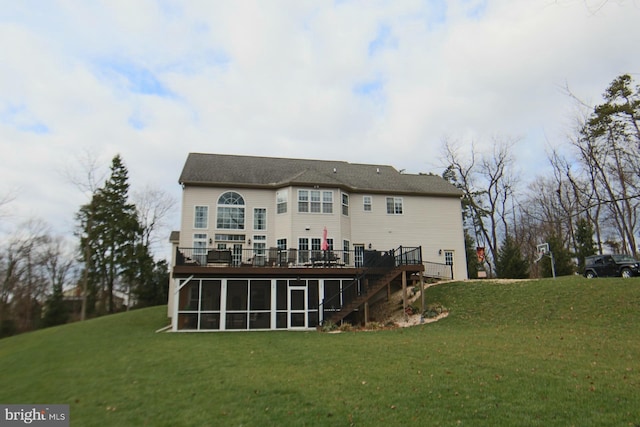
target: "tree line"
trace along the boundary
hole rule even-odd
[[[637,234],[640,197],[640,88],[628,74],[613,79],[603,94],[603,102],[594,106],[579,101],[582,110],[567,140],[548,153],[549,171],[527,185],[521,182],[514,153],[516,139],[494,137],[491,152],[479,152],[473,143],[464,146],[458,141],[444,140],[443,157],[447,167],[442,176],[462,190],[463,221],[469,276],[476,278],[481,271],[489,276],[515,278],[551,276],[550,259],[537,254],[538,244],[548,243],[555,260],[555,274],[560,275],[582,272],[584,258],[590,254],[611,252],[638,255]],[[79,208],[75,217],[76,231],[74,243],[56,234],[42,220],[28,220],[0,242],[0,337],[44,327],[132,308],[167,303],[168,266],[165,260],[155,261],[151,249],[158,227],[175,203],[162,191],[148,189],[131,197],[128,170],[119,154],[112,159],[109,176],[99,185],[93,185],[93,170],[88,166],[89,201]],[[0,207],[10,205],[11,197],[0,198]],[[476,249],[481,247],[483,251],[480,258]]]
[[[174,201],[164,191],[148,189],[134,195],[136,202],[132,201],[127,169],[121,157],[117,154],[111,161],[109,177],[99,186],[87,183],[90,193],[89,201],[78,209],[75,218],[76,229],[74,242],[53,232],[44,221],[32,219],[20,225],[0,243],[0,337],[129,309],[166,303],[169,280],[168,266],[165,260],[154,260],[151,248],[163,220],[173,207]],[[3,205],[10,205],[11,199],[4,199]],[[87,176],[94,176],[92,169]]]
[[[630,75],[626,74],[614,79],[604,92],[602,104],[591,106],[581,101],[567,89],[567,93],[580,107],[575,127],[564,142],[549,150],[547,157],[551,172],[537,177],[526,186],[519,177],[514,152],[516,140],[505,138],[494,138],[492,152],[478,152],[472,144],[470,155],[463,155],[460,142],[447,140],[443,144],[443,156],[447,165],[443,177],[463,190],[463,215],[469,276],[477,278],[479,270],[491,276],[517,278],[551,276],[550,257],[541,257],[537,250],[539,244],[548,243],[555,260],[555,273],[559,275],[584,272],[584,257],[598,253],[623,253],[637,257],[638,208],[640,203],[640,86],[636,85]],[[477,257],[477,248],[484,248],[484,258]]]

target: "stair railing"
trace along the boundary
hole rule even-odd
[[[382,277],[394,269],[404,265],[417,265],[422,263],[421,251],[421,247],[411,247],[407,248],[400,246],[399,248],[384,252],[374,251],[365,251],[363,265],[362,264],[363,271],[359,274],[349,283],[341,288],[339,292],[327,299],[323,299],[319,307],[322,317],[320,324],[322,324],[329,320],[332,314],[340,312],[343,308],[357,298],[368,294],[371,288],[370,284],[375,282],[375,279]]]

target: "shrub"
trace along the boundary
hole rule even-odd
[[[343,322],[338,328],[340,331],[345,332],[349,332],[353,330],[354,329],[352,325],[350,323],[346,322]]]
[[[511,237],[507,235],[504,240],[502,245],[498,252],[498,255],[496,261],[496,270],[498,277],[505,278],[520,279],[528,277],[528,270],[529,268],[527,260],[523,257],[519,246]]]
[[[330,332],[335,330],[338,329],[338,325],[330,321],[328,321],[322,324],[321,331],[324,332]]]
[[[408,305],[405,310],[406,314],[408,315],[412,315],[420,313],[420,308],[414,305]]]
[[[423,314],[424,318],[434,318],[438,316],[443,313],[449,311],[440,303],[431,303],[433,304],[429,304]]]
[[[383,329],[384,327],[384,325],[382,323],[373,321],[372,322],[368,322],[366,325],[366,329],[372,330],[376,330]]]

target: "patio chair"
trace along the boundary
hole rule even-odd
[[[268,259],[267,264],[270,266],[274,266],[278,265],[278,254],[279,250],[275,247],[271,247],[268,251]]]
[[[297,263],[297,249],[289,249],[288,252],[287,264],[290,265],[296,265]]]

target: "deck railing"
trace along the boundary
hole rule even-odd
[[[425,269],[423,274],[426,277],[437,279],[453,279],[453,264],[448,264],[429,262],[423,262]]]
[[[404,265],[417,265],[422,263],[420,247],[400,247],[396,249],[387,251],[367,250],[323,250],[263,248],[254,249],[234,248],[224,249],[204,248],[176,248],[175,265],[180,266],[190,265],[195,266],[264,267],[349,267],[353,268],[390,267]]]

